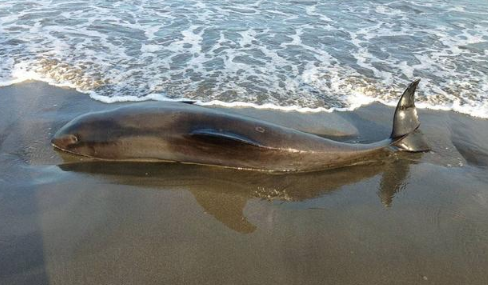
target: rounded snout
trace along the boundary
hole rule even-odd
[[[62,150],[67,150],[72,146],[78,143],[78,139],[76,135],[70,134],[57,133],[52,139],[51,142],[53,146]]]

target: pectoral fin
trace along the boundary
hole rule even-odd
[[[191,132],[190,136],[194,138],[218,144],[241,144],[258,147],[265,147],[258,142],[251,139],[242,135],[230,132],[224,130],[208,129],[198,129]]]

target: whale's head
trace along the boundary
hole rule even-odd
[[[116,133],[119,127],[114,125],[114,121],[103,113],[91,113],[76,118],[69,122],[56,132],[51,141],[52,145],[56,148],[63,151],[77,155],[91,157],[105,158],[110,159],[114,154],[115,146],[114,129]]]

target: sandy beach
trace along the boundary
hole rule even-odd
[[[419,110],[421,129],[432,148],[431,152],[423,154],[400,153],[373,164],[312,173],[280,175],[169,163],[113,163],[92,161],[61,154],[51,147],[50,138],[57,129],[71,119],[86,112],[114,108],[125,103],[103,104],[73,90],[53,87],[37,81],[0,88],[0,284],[488,284],[488,248],[488,121],[452,112]],[[394,108],[373,104],[350,112],[342,112],[311,114],[248,109],[229,110],[285,124],[341,140],[364,142],[379,140],[389,136]]]

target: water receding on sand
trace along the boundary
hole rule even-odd
[[[0,81],[4,84],[33,79],[76,88],[103,102],[134,101],[147,99],[188,98],[212,104],[263,105],[272,108],[300,109],[304,111],[318,110],[351,109],[374,101],[395,104],[400,90],[413,78],[423,78],[418,106],[436,109],[451,109],[474,116],[488,117],[488,69],[488,20],[488,4],[482,0],[449,2],[443,1],[328,1],[323,3],[315,1],[185,1],[104,1],[84,2],[67,0],[63,1],[11,1],[0,3]]]

